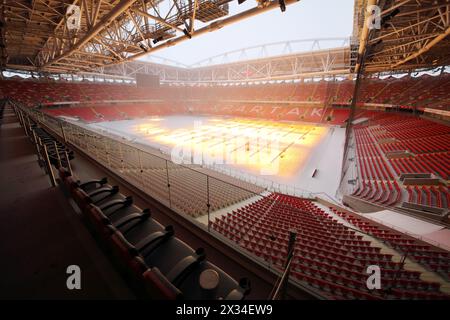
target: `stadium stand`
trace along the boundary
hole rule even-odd
[[[354,84],[351,80],[308,82],[294,84],[269,84],[257,86],[228,87],[218,86],[206,89],[201,87],[163,87],[159,90],[153,89],[145,90],[141,88],[128,85],[48,82],[7,80],[2,80],[4,95],[30,106],[58,106],[46,110],[50,115],[76,117],[88,122],[109,121],[138,118],[146,116],[169,114],[197,114],[247,116],[265,119],[313,122],[320,122],[338,125],[344,125],[349,115],[349,105]],[[416,107],[420,110],[426,108],[445,109],[450,105],[447,88],[450,84],[449,75],[444,74],[436,77],[425,75],[417,78],[409,77],[366,80],[362,88],[359,104],[371,103],[411,108]],[[188,106],[178,101],[190,101]],[[162,101],[172,101],[166,106]]]
[[[41,103],[53,102],[62,97],[67,101],[78,99],[82,96],[79,92],[83,92],[85,106],[55,107],[44,109],[49,115],[75,117],[87,122],[97,122],[139,118],[147,116],[179,114],[246,116],[265,119],[314,122],[321,122],[343,126],[348,117],[350,110],[317,105],[250,104],[241,102],[206,102],[228,98],[232,89],[232,96],[243,101],[266,99],[268,90],[263,90],[268,86],[255,86],[230,88],[221,86],[206,89],[199,87],[167,87],[160,91],[150,90],[144,91],[140,88],[124,85],[100,84],[95,85],[68,83],[43,83],[32,81],[3,80],[1,84],[7,88],[3,90],[23,103],[39,100],[36,90],[40,90]],[[396,206],[404,201],[425,206],[446,208],[449,191],[446,185],[440,185],[432,188],[426,185],[404,186],[399,179],[401,175],[411,173],[430,173],[446,181],[449,175],[448,158],[448,140],[450,128],[424,119],[366,111],[365,116],[370,116],[370,122],[356,126],[354,130],[359,174],[359,181],[352,195],[383,206]],[[424,76],[417,78],[412,77],[379,79],[370,79],[363,87],[361,100],[365,102],[388,103],[403,103],[402,96],[411,96],[419,87],[429,93],[435,99],[446,102],[442,88],[450,83],[448,75],[444,74],[438,77]],[[270,96],[272,100],[282,99],[324,103],[328,98],[335,103],[348,103],[352,90],[351,80],[335,81],[306,82],[297,84],[272,84],[274,89]],[[169,105],[162,103],[148,102],[104,104],[101,99],[120,99],[126,95],[128,99],[150,98],[175,100],[184,94],[203,102],[191,104],[187,107],[175,102]],[[189,211],[192,216],[197,216],[204,211],[204,198],[193,202]],[[180,203],[186,203],[198,193],[203,194],[203,190],[196,190],[193,194],[178,196],[178,191],[174,194]],[[220,208],[229,203],[234,203],[246,197],[239,196],[228,201],[217,200],[217,204],[213,204],[214,208]],[[159,175],[152,170],[148,170],[144,173],[152,179]],[[181,185],[174,177],[174,189]],[[404,156],[389,157],[394,152]],[[428,97],[416,97],[421,101],[426,101]],[[310,96],[304,96],[301,92],[310,92]],[[387,100],[388,96],[397,101]],[[178,175],[190,174],[185,172]]]
[[[204,115],[214,115],[258,118],[263,119],[294,121],[300,121],[318,123],[322,122],[328,124],[343,125],[347,119],[349,114],[349,109],[329,108],[325,109],[321,107],[305,106],[298,106],[262,105],[223,104],[221,103],[215,104],[213,109],[208,105],[198,105],[186,107],[174,105],[170,108],[160,104],[138,104],[114,104],[108,107],[106,106],[98,107],[94,105],[83,107],[67,107],[44,109],[45,112],[54,116],[60,116],[75,117],[87,122],[94,122],[113,121],[125,119],[137,119],[149,116],[174,115],[179,114]]]
[[[393,248],[399,251],[435,272],[440,273],[444,278],[449,279],[450,273],[450,258],[448,252],[438,248],[433,247],[429,244],[403,234],[397,231],[376,223],[362,216],[357,216],[349,212],[340,211],[334,208],[330,208],[331,210],[351,224],[383,241]]]
[[[447,109],[450,101],[448,94],[449,82],[450,78],[448,74],[444,74],[437,76],[430,76],[425,74],[419,77],[406,76],[401,78],[390,77],[383,79],[372,78],[369,80],[365,81],[361,89],[361,102],[366,103],[374,103],[421,107],[426,106],[430,108],[443,109]]]
[[[155,98],[159,96],[159,91],[146,89],[128,85],[84,83],[45,82],[29,80],[24,81],[10,80],[2,80],[2,84],[4,95],[8,97],[13,98],[29,106],[33,106],[39,104],[45,105],[46,104],[51,105],[57,102],[92,102],[110,100],[126,100],[132,98],[137,100],[142,99]]]
[[[395,205],[402,201],[433,207],[448,208],[448,188],[445,181],[449,178],[450,169],[448,165],[450,154],[448,150],[450,134],[450,127],[424,119],[408,116],[383,114],[377,119],[355,126],[354,131],[359,173],[359,184],[353,194],[364,199],[387,206]],[[430,186],[426,180],[424,185],[404,185],[400,178],[403,174],[423,173],[432,175],[441,181],[436,186]]]
[[[138,154],[134,148],[123,146],[119,149],[109,145],[108,151],[96,153],[100,161],[107,163],[109,167],[131,177],[140,184],[140,187],[162,201],[166,201],[170,193],[170,203],[173,207],[190,216],[195,218],[206,214],[210,211],[215,211],[240,202],[259,194],[265,189],[220,173],[198,167],[191,167],[175,165],[171,162],[166,163],[166,159],[151,154],[143,153]],[[84,139],[90,143],[79,141],[87,148],[96,148],[100,151],[105,145],[95,134],[88,137],[85,134]],[[170,192],[167,185],[170,184]]]
[[[358,164],[360,175],[359,185],[353,194],[364,199],[371,200],[375,202],[379,202],[388,206],[396,204],[401,198],[401,192],[397,183],[394,179],[392,174],[384,159],[377,148],[373,146],[372,137],[368,135],[365,129],[354,128]]]
[[[289,229],[296,229],[299,234],[295,249],[294,262],[291,272],[293,277],[311,286],[319,289],[330,298],[347,299],[369,299],[392,298],[417,299],[448,299],[447,295],[439,291],[440,284],[421,280],[420,272],[406,270],[401,263],[392,261],[393,255],[381,253],[381,248],[368,241],[356,230],[348,227],[310,201],[280,194],[272,193],[267,197],[216,219],[213,225],[214,229],[247,250],[269,262],[276,268],[282,268],[286,254]],[[396,233],[374,227],[368,224],[354,224],[364,231],[370,232],[381,239],[393,242],[393,247],[403,250],[418,250],[413,257],[421,263],[425,261],[434,262],[432,270],[448,272],[450,265],[447,252],[436,251],[428,245],[418,245],[412,240],[406,240]],[[382,280],[390,289],[386,291],[373,292],[367,289],[365,272],[367,265],[378,265],[382,267]],[[363,221],[356,218],[350,221]],[[338,215],[345,216],[340,211]]]
[[[76,102],[93,103],[98,101],[153,100],[186,100],[214,102],[220,100],[225,101],[229,100],[239,101],[243,103],[252,101],[259,102],[281,101],[304,103],[317,103],[322,106],[327,104],[348,105],[351,99],[354,84],[352,80],[308,82],[302,82],[295,84],[271,84],[248,86],[212,86],[207,88],[197,87],[176,87],[169,86],[158,89],[144,89],[132,85],[118,84],[44,82],[29,80],[1,80],[3,89],[4,95],[22,102],[29,106],[38,104],[49,105],[59,102]],[[450,75],[444,74],[437,76],[423,75],[419,77],[406,76],[398,79],[394,77],[384,79],[370,78],[365,81],[361,89],[359,103],[373,103],[423,108],[447,109],[450,105]]]

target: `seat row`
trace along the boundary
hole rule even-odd
[[[66,162],[74,159],[74,155],[73,151],[67,148],[64,144],[60,142],[56,139],[44,129],[30,119],[31,123],[30,129],[32,130],[30,138],[40,145],[46,148],[50,163],[57,168],[62,165],[62,166],[67,167],[68,163]],[[40,154],[43,154],[43,150],[40,150]]]
[[[8,80],[2,80],[0,84],[3,96],[7,96],[18,100],[27,105],[34,106],[40,103],[50,105],[54,103],[77,101],[82,102],[137,100],[149,99],[176,100],[216,101],[229,99],[247,101],[299,101],[305,103],[310,102],[323,105],[332,104],[349,105],[353,92],[354,80],[304,82],[292,84],[267,84],[247,86],[210,86],[206,88],[199,86],[174,87],[170,86],[162,86],[152,89],[126,84],[119,84],[91,83],[87,81],[81,83],[60,81],[56,82],[22,80],[24,81]],[[428,78],[424,76],[416,78],[408,76],[400,79],[393,78],[367,80],[361,89],[359,102],[364,103],[370,102],[411,107],[424,107],[444,109],[448,108],[450,104],[450,77],[447,73],[436,77]],[[137,112],[130,111],[130,115]],[[114,113],[113,118],[118,116]]]
[[[206,252],[201,248],[195,250],[175,235],[175,229],[171,226],[164,226],[154,219],[149,209],[142,210],[133,204],[133,198],[120,193],[118,187],[109,185],[106,178],[84,182],[77,181],[64,169],[60,167],[59,176],[66,189],[70,194],[81,211],[83,219],[96,237],[122,271],[134,288],[141,294],[152,299],[226,299],[239,300],[245,298],[250,291],[250,282],[244,278],[238,282],[224,271],[206,259]]]
[[[448,208],[450,204],[450,194],[448,188],[444,186],[419,186],[405,186],[408,193],[408,202],[417,204],[422,205],[435,207],[440,208]]]
[[[43,128],[35,122],[31,118],[25,121],[29,122],[27,125],[29,131],[30,129],[29,135],[30,139],[36,144],[39,149],[39,153],[41,156],[45,156],[44,147],[47,152],[48,157],[51,165],[55,166],[58,169],[61,165],[67,167],[68,163],[66,162],[74,159],[74,153],[67,146],[56,139]],[[46,161],[39,156],[40,165],[44,167],[44,161]]]
[[[417,186],[411,187],[400,185],[396,182],[402,174],[413,173],[429,173],[446,180],[450,177],[450,168],[449,164],[450,156],[447,147],[450,135],[450,127],[445,125],[420,118],[395,114],[381,114],[368,123],[356,125],[354,129],[358,173],[357,186],[351,195],[385,206],[394,206],[402,201],[406,201],[417,204],[444,208],[447,204],[448,187],[444,186],[430,188],[423,186]],[[386,159],[386,154],[393,151],[406,151],[402,157]]]
[[[369,220],[351,213],[338,210],[334,208],[329,208],[336,214],[355,226],[379,239],[392,247],[396,250],[405,254],[428,269],[439,274],[448,280],[450,280],[450,254],[442,249],[435,248],[428,244],[386,227],[375,224]]]
[[[392,298],[392,292],[368,290],[366,286],[367,275],[366,266],[377,265],[382,269],[382,283],[385,288],[395,289],[403,295],[417,297],[412,291],[421,292],[423,297],[434,298],[449,298],[439,291],[439,283],[420,280],[420,272],[405,270],[400,263],[392,261],[392,255],[383,253],[380,247],[375,246],[355,231],[340,223],[328,213],[319,208],[311,201],[281,194],[271,194],[271,195],[221,217],[217,217],[212,224],[212,228],[239,245],[269,263],[275,268],[282,269],[286,260],[289,237],[289,230],[296,230],[297,240],[295,245],[293,265],[291,276],[319,290],[327,297],[339,299],[369,299]]]

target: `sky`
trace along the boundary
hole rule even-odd
[[[278,8],[259,15],[251,17],[237,23],[226,26],[219,30],[190,39],[175,46],[163,49],[154,53],[155,56],[173,60],[189,65],[210,57],[234,50],[281,41],[322,38],[351,37],[353,25],[353,10],[354,0],[301,0],[296,3],[287,6],[286,10],[283,14]],[[236,12],[255,7],[256,0],[248,0],[239,6],[235,0],[230,5],[230,12]],[[329,42],[327,47],[336,47],[343,44]],[[146,56],[140,60],[153,61]],[[269,47],[267,55],[272,55]],[[301,49],[293,48],[294,52]],[[271,51],[276,51],[275,47]]]

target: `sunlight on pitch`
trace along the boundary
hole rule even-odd
[[[226,119],[210,118],[176,129],[165,127],[158,119],[153,119],[135,126],[133,130],[146,139],[172,148],[181,146],[189,152],[184,152],[184,156],[188,155],[192,159],[196,158],[210,163],[225,164],[248,171],[255,174],[260,174],[265,170],[279,176],[288,177],[296,173],[303,166],[311,151],[321,140],[327,132],[327,128],[314,125],[290,123],[276,123],[268,121],[235,118]]]

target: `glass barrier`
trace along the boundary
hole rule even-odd
[[[77,148],[150,196],[179,214],[187,217],[234,248],[254,258],[259,257],[258,261],[268,269],[283,270],[284,258],[279,256],[264,256],[251,249],[253,238],[242,230],[250,230],[269,241],[274,248],[278,246],[278,241],[283,237],[281,229],[287,227],[281,223],[276,231],[268,230],[267,223],[263,225],[259,221],[278,218],[271,216],[270,209],[277,204],[280,211],[299,212],[300,209],[286,202],[280,202],[272,193],[281,193],[301,197],[313,197],[311,193],[301,189],[275,183],[262,177],[258,177],[221,166],[180,165],[172,162],[163,154],[157,150],[153,153],[125,139],[91,129],[80,125],[54,118],[36,110],[26,109],[25,112],[32,114],[32,118],[54,131],[58,135]],[[262,208],[259,216],[251,217],[249,221],[248,210],[254,210],[246,206],[256,203],[257,209]],[[231,224],[229,219],[234,219]],[[261,227],[262,231],[256,230]]]
[[[33,113],[33,118],[45,125],[66,141],[79,148],[89,156],[113,171],[125,180],[139,188],[153,198],[177,212],[195,219],[206,226],[210,224],[210,213],[219,211],[223,214],[227,213],[225,208],[261,194],[267,189],[257,185],[258,178],[248,175],[245,180],[237,179],[237,173],[230,176],[225,173],[210,170],[206,166],[194,165],[189,166],[176,164],[160,155],[153,154],[140,149],[131,142],[124,139],[120,141],[118,137],[108,136],[82,126],[54,118],[36,110],[27,108],[26,112]],[[264,184],[269,185],[268,180]]]

